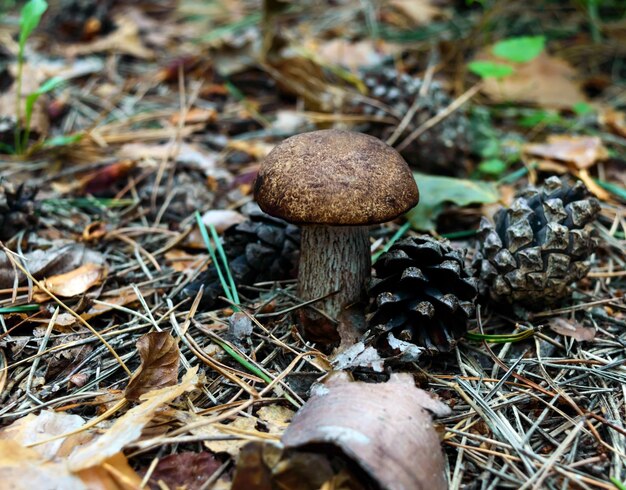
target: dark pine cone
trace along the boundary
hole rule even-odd
[[[245,222],[230,227],[223,233],[223,247],[229,262],[231,273],[237,286],[251,285],[258,282],[282,280],[296,277],[299,254],[300,238],[299,228],[280,219],[270,216],[256,209]],[[216,306],[218,296],[225,296],[215,266],[211,266],[183,290],[184,295],[194,297],[203,284],[204,290],[201,304],[205,309]]]
[[[590,225],[599,213],[600,206],[596,198],[589,198],[586,187],[579,180],[572,186],[556,177],[549,177],[541,190],[531,189],[518,194],[510,208],[499,210],[494,217],[495,227],[484,217],[479,234],[481,246],[476,258],[476,264],[480,279],[480,293],[499,303],[511,303],[533,310],[554,304],[567,295],[569,285],[585,276],[590,268],[585,261],[593,252],[595,245]]]
[[[426,93],[421,98],[419,94],[424,82],[405,73],[400,73],[390,66],[373,71],[364,73],[363,80],[368,89],[368,96],[382,103],[382,106],[375,106],[365,101],[355,101],[355,110],[364,114],[396,119],[395,124],[371,122],[363,131],[385,141],[391,135],[418,97],[419,108],[396,144],[402,141],[416,128],[443,110],[451,103],[452,99],[437,80],[431,82]],[[468,118],[462,110],[456,110],[416,139],[401,152],[408,164],[424,172],[452,175],[466,174],[466,168],[461,163],[469,151],[468,137],[471,133],[471,126]]]
[[[378,332],[391,332],[400,339],[414,343],[433,351],[449,351],[466,331],[468,320],[474,315],[474,301],[477,294],[476,282],[465,265],[463,252],[454,249],[446,242],[440,242],[426,235],[404,239],[398,242],[373,265],[375,273],[370,285],[369,294],[372,299],[370,309],[369,326]]]
[[[37,191],[22,184],[16,187],[8,182],[0,182],[0,240],[7,240],[11,238],[18,232],[33,226],[38,222],[38,218],[35,212],[35,205],[34,198]]]

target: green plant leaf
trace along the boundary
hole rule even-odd
[[[415,172],[414,176],[420,192],[420,203],[405,215],[414,229],[424,231],[434,230],[436,223],[436,219],[442,211],[445,203],[450,202],[460,206],[478,203],[495,203],[499,198],[497,186],[493,183],[476,180],[470,180],[428,175]]]
[[[22,9],[20,19],[20,25],[19,44],[20,50],[23,50],[26,41],[33,31],[39,24],[43,13],[47,10],[48,6],[47,2],[44,0],[29,0]]]
[[[483,78],[495,78],[497,79],[504,78],[514,73],[514,69],[508,65],[487,61],[479,61],[470,62],[468,65],[468,69],[473,73]]]
[[[21,145],[22,150],[27,146],[30,134],[30,128],[32,113],[34,105],[40,96],[52,90],[66,81],[60,77],[52,77],[44,82],[36,91],[31,93],[26,97],[25,104],[25,131]]]
[[[555,111],[539,110],[535,110],[525,115],[520,119],[519,124],[524,127],[533,127],[539,124],[549,125],[554,124],[562,124],[563,120],[559,114]]]
[[[77,133],[75,134],[58,136],[47,139],[44,141],[43,146],[45,148],[61,147],[73,144],[79,141],[84,137],[83,133]]]
[[[507,168],[507,164],[502,160],[498,158],[493,158],[481,162],[478,167],[479,171],[486,174],[494,176],[498,176],[504,172]]]
[[[589,104],[585,102],[576,102],[572,107],[572,109],[575,114],[580,116],[592,113],[594,111],[593,107]]]
[[[498,57],[510,61],[520,63],[529,62],[541,54],[545,47],[545,36],[525,36],[506,39],[498,42],[492,47],[492,53]]]

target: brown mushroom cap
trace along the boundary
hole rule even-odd
[[[288,138],[274,148],[262,163],[255,185],[255,197],[260,207],[269,214],[293,223],[339,225],[369,225],[391,220],[407,211],[418,203],[419,193],[410,169],[398,152],[377,138],[360,133],[333,129],[305,133]]]

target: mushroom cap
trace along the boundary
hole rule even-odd
[[[332,129],[305,133],[288,138],[274,148],[265,159],[261,166],[255,184],[254,193],[259,206],[267,213],[293,223],[336,225],[371,225],[391,220],[409,210],[419,202],[419,195],[417,186],[408,165],[396,150],[375,137],[355,132]]]

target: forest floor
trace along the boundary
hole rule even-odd
[[[42,1],[0,7],[0,482],[15,481],[13,488],[231,488],[236,466],[253,471],[239,455],[246,442],[278,442],[297,410],[307,402],[311,387],[339,365],[360,381],[385,381],[393,372],[409,372],[418,386],[448,405],[452,413],[437,419],[449,488],[626,489],[626,7],[621,1],[477,1],[419,0],[296,2],[240,0],[52,1],[39,20]],[[448,352],[419,351],[419,355],[348,359],[302,338],[296,314],[303,306],[287,253],[297,252],[297,238],[290,242],[283,225],[267,225],[277,241],[271,263],[281,264],[278,276],[253,275],[230,289],[209,273],[214,260],[206,245],[213,229],[217,234],[254,216],[253,182],[262,160],[277,143],[294,134],[326,128],[350,129],[378,136],[400,151],[414,171],[422,200],[414,212],[370,230],[373,259],[398,239],[426,233],[466,252],[468,266],[479,251],[478,223],[513,202],[516,193],[543,184],[550,176],[582,181],[602,207],[592,226],[598,244],[587,259],[591,271],[558,303],[545,308],[501,308],[480,296],[466,335]],[[232,263],[247,251],[224,240],[223,251]],[[375,488],[336,478],[320,488]]]

